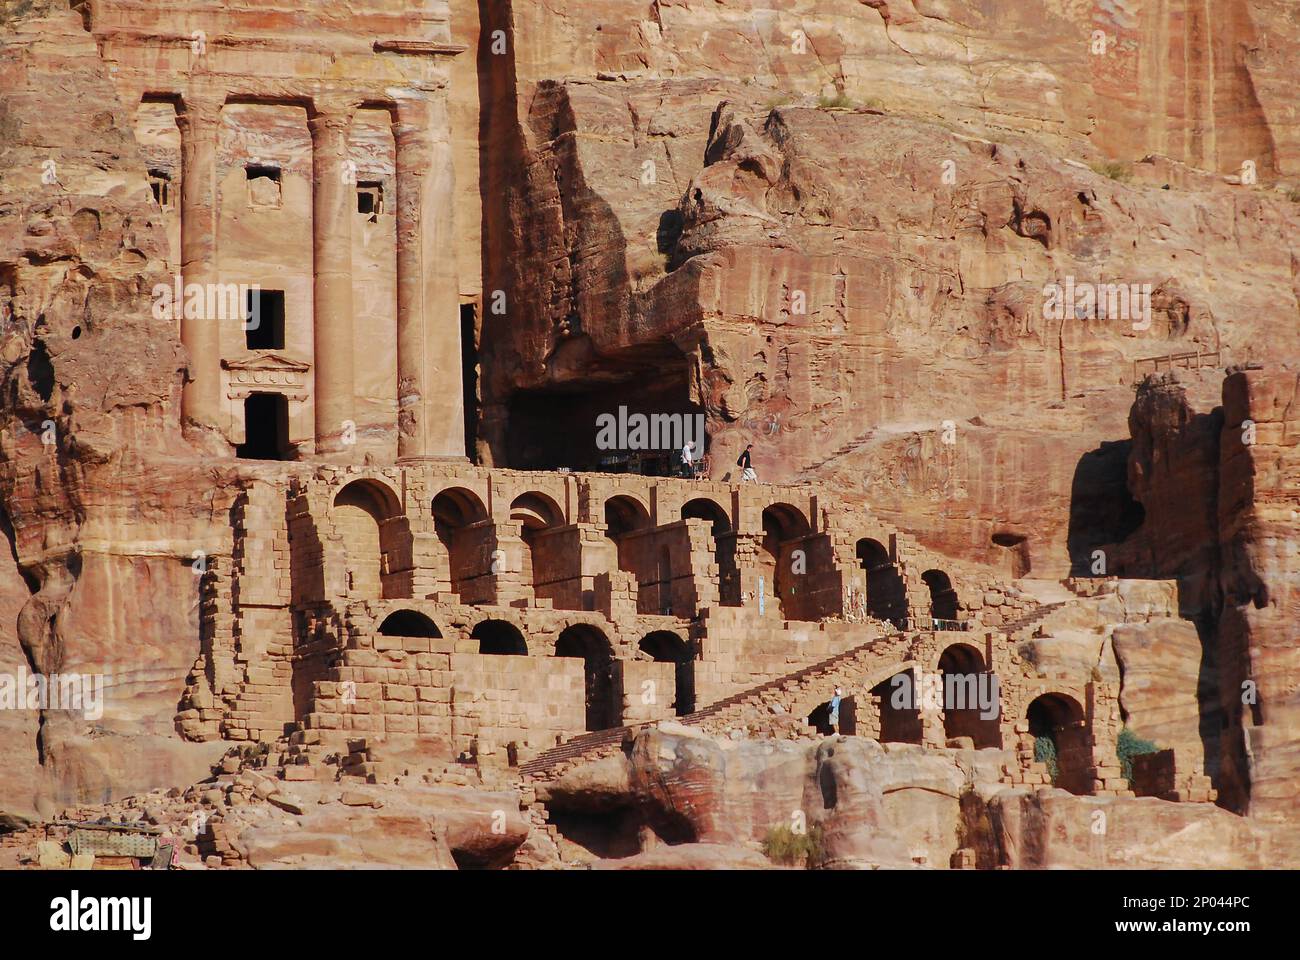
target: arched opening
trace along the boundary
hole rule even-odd
[[[994,533],[991,538],[991,542],[996,546],[1008,551],[1011,577],[1018,579],[1027,576],[1031,569],[1031,560],[1028,540],[1026,536],[1016,533],[1003,531]]]
[[[711,533],[714,543],[714,560],[719,570],[719,593],[720,603],[725,606],[741,606],[741,596],[739,571],[735,559],[736,541],[730,518],[724,509],[716,502],[707,498],[696,498],[684,504],[681,511],[682,520],[695,519],[708,521],[711,525]]]
[[[919,700],[919,694],[913,674],[909,671],[903,671],[872,687],[871,693],[876,702],[880,718],[880,742],[921,743],[923,739],[923,730]]]
[[[441,638],[442,634],[433,620],[424,614],[414,610],[398,610],[388,615],[381,624],[378,632],[382,635],[419,638]]]
[[[443,490],[434,498],[431,504],[435,533],[445,552],[448,563],[446,581],[449,589],[467,603],[480,602],[491,599],[489,595],[476,589],[475,581],[490,571],[483,569],[483,557],[490,553],[492,530],[484,523],[489,519],[486,509],[475,492],[462,488]]]
[[[382,483],[367,479],[350,482],[334,498],[331,519],[336,531],[342,534],[346,558],[346,566],[350,595],[362,599],[397,599],[410,597],[412,559],[409,525],[402,513],[396,495]]]
[[[479,641],[479,653],[487,655],[526,656],[528,651],[524,637],[518,628],[505,620],[483,620],[472,629],[471,638]]]
[[[907,619],[908,611],[905,585],[888,549],[878,541],[866,537],[857,541],[856,553],[863,576],[862,584],[866,594],[866,606],[868,615],[878,620],[889,622],[900,628]]]
[[[673,708],[676,716],[685,716],[695,711],[695,685],[694,662],[690,647],[680,636],[670,631],[656,631],[645,636],[639,643],[639,649],[651,657],[654,661],[675,664],[675,683]]]
[[[761,562],[766,592],[775,598],[782,617],[790,620],[799,619],[801,581],[805,581],[807,559],[805,555],[803,569],[796,573],[793,553],[799,542],[810,533],[810,526],[802,511],[789,504],[774,504],[764,510],[761,517],[763,533]]]
[[[965,643],[949,646],[937,662],[943,685],[945,738],[970,737],[976,749],[1001,746],[999,691],[994,678],[988,671],[980,651]]]
[[[604,517],[606,528],[606,536],[616,541],[627,534],[650,526],[650,519],[648,511],[636,498],[625,495],[618,495],[608,499],[604,506]]]
[[[1085,795],[1092,792],[1092,757],[1083,709],[1073,697],[1058,693],[1049,693],[1038,697],[1031,702],[1026,712],[1030,735],[1033,739],[1035,759],[1046,764],[1056,786],[1078,795]]]
[[[554,654],[558,657],[578,657],[584,661],[586,730],[593,731],[615,727],[620,724],[622,692],[616,676],[616,666],[609,641],[601,631],[591,625],[577,624],[564,629],[557,640]]]
[[[950,626],[958,620],[959,601],[958,596],[949,576],[941,570],[931,569],[922,573],[922,579],[929,589],[930,597],[930,615],[935,620],[948,622],[943,626]]]
[[[653,541],[643,537],[628,538],[640,531],[649,529],[651,525],[650,516],[644,505],[633,496],[617,495],[606,500],[604,506],[605,536],[613,553],[613,562],[610,566],[630,574],[640,584],[647,578],[642,569],[646,564],[645,551],[653,548]]]
[[[847,736],[856,735],[856,701],[852,696],[842,696],[838,712],[838,722],[833,721],[831,703],[828,699],[813,709],[806,718],[806,722],[822,736],[829,736],[837,733]]]
[[[563,512],[553,499],[543,493],[529,492],[514,498],[510,508],[510,520],[521,525],[520,535],[523,545],[520,575],[523,583],[536,587],[535,571],[539,542],[547,529],[565,524]]]

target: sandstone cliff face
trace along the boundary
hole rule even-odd
[[[667,727],[639,735],[628,755],[573,770],[548,787],[543,797],[563,830],[585,812],[585,830],[574,830],[560,850],[567,861],[588,862],[592,856],[615,856],[624,866],[692,865],[701,846],[716,852],[758,849],[780,831],[805,829],[818,838],[810,865],[823,869],[948,868],[959,850],[969,851],[968,866],[1030,868],[1126,868],[1257,867],[1295,862],[1296,829],[1241,818],[1208,804],[1179,804],[1156,799],[1078,797],[1056,789],[1009,788],[997,783],[1002,751],[926,750],[914,745],[882,744],[853,737],[831,737],[815,742],[727,742]]]
[[[197,653],[196,583],[190,551],[215,547],[213,520],[221,519],[220,474],[204,468],[182,436],[177,411],[185,360],[172,324],[152,317],[152,286],[171,279],[166,241],[131,131],[133,119],[119,106],[93,43],[67,5],[51,4],[8,22],[0,36],[0,70],[6,95],[0,109],[4,135],[0,157],[0,306],[4,310],[2,387],[5,400],[0,433],[0,506],[9,543],[1,594],[8,615],[0,619],[0,656],[6,670],[103,676],[107,701],[103,717],[93,722],[77,711],[4,712],[6,775],[0,787],[0,807],[23,813],[80,797],[103,798],[130,785],[172,776],[171,765],[189,752],[170,735],[177,688]],[[181,762],[179,779],[190,779],[203,765]],[[157,737],[143,747],[137,735]]]
[[[1223,383],[1220,401],[1170,375],[1147,380],[1140,388],[1130,416],[1129,489],[1141,508],[1141,521],[1124,541],[1099,547],[1113,572],[1126,577],[1176,580],[1178,620],[1153,629],[1114,628],[1114,645],[1126,684],[1122,699],[1126,712],[1141,716],[1147,732],[1183,753],[1204,751],[1206,770],[1217,781],[1222,805],[1277,823],[1293,812],[1294,792],[1289,786],[1300,768],[1292,715],[1300,673],[1295,657],[1297,560],[1294,542],[1300,497],[1300,431],[1297,427],[1297,376],[1291,365],[1233,371]],[[1193,712],[1199,715],[1196,738],[1191,735]]]
[[[1078,565],[1066,521],[1089,458],[1099,443],[1122,440],[1133,385],[1150,369],[1133,361],[1183,352],[1213,354],[1206,366],[1297,352],[1297,206],[1267,189],[1230,185],[1178,161],[1215,169],[1203,141],[1217,128],[1208,114],[1184,117],[1181,97],[1151,97],[1173,74],[1147,77],[1149,51],[1174,36],[1149,13],[1076,23],[1068,6],[1028,15],[1012,5],[995,13],[962,5],[822,3],[761,12],[748,4],[655,3],[643,22],[584,7],[582,22],[517,3],[496,23],[512,40],[502,56],[482,56],[491,159],[486,167],[485,289],[502,291],[504,311],[484,315],[482,454],[502,464],[547,466],[592,463],[593,418],[618,406],[707,414],[717,476],[726,473],[743,443],[755,441],[760,476],[777,480],[809,475],[861,493],[874,509],[943,549],[1052,576]],[[1151,284],[1151,322],[1084,315],[1050,319],[1044,285],[1083,282]],[[1272,142],[1291,129],[1284,111],[1275,124],[1223,102],[1213,108],[1226,124],[1215,143]],[[1157,149],[1169,154],[1131,165],[1131,184],[1087,169],[1108,155],[1133,161]],[[1236,4],[1206,42],[1219,44],[1252,21],[1247,4]],[[569,448],[537,444],[541,424],[559,419],[577,439]],[[1086,38],[1094,27],[1121,38],[1106,56],[1089,55]],[[1169,131],[1194,128],[1200,146],[1174,149]],[[1171,111],[1154,126],[1134,120],[1155,101]],[[788,40],[803,29],[811,53],[795,55]],[[1185,56],[1208,63],[1212,51],[1191,44]],[[1272,43],[1289,43],[1295,29],[1282,22]],[[1123,484],[1123,458],[1102,481]]]
[[[1262,377],[1251,371],[1232,374],[1224,384],[1224,425],[1219,445],[1221,453],[1220,539],[1223,546],[1220,691],[1224,713],[1232,720],[1222,732],[1227,799],[1256,817],[1275,823],[1294,823],[1298,802],[1295,779],[1300,766],[1300,737],[1296,736],[1300,693],[1300,553],[1295,540],[1300,526],[1300,376],[1292,366]]]
[[[481,193],[461,205],[483,213],[483,459],[516,466],[581,463],[595,416],[621,404],[707,415],[719,476],[750,440],[764,480],[815,479],[867,501],[875,514],[943,551],[1043,578],[1085,572],[1099,548],[1114,575],[1177,579],[1180,617],[1118,615],[1108,635],[1075,623],[1042,640],[1069,670],[1123,678],[1122,706],[1134,730],[1211,767],[1224,803],[1258,822],[1225,821],[1226,813],[1140,806],[1136,822],[1186,839],[1127,862],[1192,863],[1198,843],[1277,851],[1253,832],[1294,818],[1300,754],[1297,525],[1300,435],[1294,358],[1300,355],[1300,207],[1273,188],[1300,178],[1300,132],[1293,89],[1300,25],[1284,0],[1231,0],[1215,10],[1178,0],[1140,10],[946,0],[792,0],[773,11],[748,0],[653,0],[630,16],[623,0],[568,5],[517,0],[488,6],[456,2],[458,37],[481,44],[454,80],[459,159],[481,164]],[[202,776],[215,748],[179,743],[171,722],[198,645],[196,558],[229,552],[230,506],[250,473],[178,419],[186,360],[171,324],[152,317],[150,290],[177,272],[165,225],[149,197],[142,149],[91,40],[64,2],[0,3],[0,523],[9,545],[0,562],[0,672],[106,674],[109,705],[97,721],[67,710],[0,711],[0,821]],[[919,756],[866,743],[725,745],[667,739],[641,743],[636,765],[611,764],[616,785],[565,786],[574,816],[610,815],[582,839],[607,851],[629,824],[719,848],[690,855],[716,864],[802,810],[826,830],[828,866],[943,864],[979,825],[961,807],[980,758]],[[1131,854],[1093,851],[1082,802],[1054,796],[1000,800],[988,855],[1016,865],[1113,865]],[[1047,317],[1044,284],[1075,281],[1152,284],[1151,326],[1112,317]],[[1204,369],[1144,383],[1145,357],[1207,353]],[[1222,367],[1258,360],[1271,368],[1231,376],[1218,410]],[[1091,168],[1110,158],[1132,163],[1111,177]],[[1251,161],[1261,184],[1227,183]],[[1104,55],[1089,51],[1092,30],[1106,34]],[[250,837],[265,863],[276,841]]]
[[[593,0],[578,7],[516,0],[493,11],[493,27],[514,28],[522,81],[606,75],[628,79],[732,76],[758,86],[816,96],[844,95],[979,130],[1034,137],[1072,153],[1088,145],[1102,156],[1133,157],[1156,152],[1218,172],[1236,171],[1249,156],[1292,177],[1297,174],[1298,140],[1294,98],[1285,83],[1300,37],[1294,9],[1283,0],[1229,0],[1210,7],[1186,0],[1155,4],[1080,5],[1062,0],[1049,0],[1031,7],[1008,0],[789,0],[773,7],[748,0],[653,0],[632,9],[617,0]]]

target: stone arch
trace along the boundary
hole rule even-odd
[[[707,520],[711,525],[710,531],[714,544],[714,561],[719,570],[719,593],[720,603],[725,606],[741,606],[741,598],[739,569],[736,560],[736,537],[729,513],[718,501],[710,497],[696,497],[683,504],[680,513],[683,520],[692,519]]]
[[[904,669],[877,683],[870,691],[875,700],[880,722],[879,742],[923,743],[923,725],[918,697],[916,669]]]
[[[1035,756],[1041,756],[1043,748],[1039,741],[1050,740],[1055,758],[1055,785],[1077,795],[1092,794],[1093,768],[1089,733],[1085,713],[1078,700],[1068,694],[1050,691],[1037,697],[1027,706],[1025,716],[1035,748]]]
[[[526,640],[518,627],[508,621],[488,618],[481,621],[471,631],[470,637],[479,641],[479,654],[490,655],[526,656],[528,652]]]
[[[616,541],[621,537],[629,533],[650,527],[651,521],[648,509],[638,498],[624,493],[606,498],[603,509],[607,537]]]
[[[523,544],[520,567],[521,582],[536,587],[534,558],[539,536],[547,529],[563,525],[565,521],[563,511],[553,498],[543,493],[530,491],[515,497],[510,506],[510,521],[520,524],[520,538]]]
[[[972,645],[964,642],[952,644],[943,651],[938,660],[937,671],[941,676],[944,700],[943,723],[946,738],[970,737],[976,749],[1001,746],[1000,697],[995,675],[990,671],[982,653]],[[990,712],[996,710],[991,717],[985,715],[982,700],[988,703]]]
[[[410,598],[411,591],[412,543],[409,523],[402,512],[399,498],[389,485],[375,478],[360,478],[347,483],[335,495],[331,510],[333,528],[343,536],[349,590],[354,597],[371,600]]]
[[[447,582],[451,591],[456,593],[465,602],[479,602],[490,598],[473,589],[470,583],[490,571],[490,563],[484,564],[486,554],[495,541],[491,539],[491,533],[482,526],[490,517],[482,501],[474,491],[461,487],[443,489],[430,502],[436,537],[442,546],[448,562]]]
[[[479,495],[472,490],[464,487],[449,487],[439,492],[430,503],[435,521],[459,527],[471,525],[488,519],[488,513]]]
[[[900,572],[888,549],[879,541],[869,538],[860,538],[856,544],[855,551],[862,573],[862,586],[865,590],[867,612],[873,618],[891,623],[901,628],[908,615],[906,588]]]
[[[672,631],[662,630],[649,633],[639,641],[639,649],[657,662],[670,662],[675,664],[674,711],[677,716],[685,716],[695,711],[695,684],[694,661],[690,644]]]
[[[607,567],[631,574],[639,585],[645,578],[643,568],[646,564],[646,552],[653,542],[641,536],[632,536],[652,527],[649,509],[637,498],[626,493],[607,497],[603,505],[604,533],[612,563],[607,561]]]
[[[708,520],[715,525],[730,531],[733,527],[730,511],[718,500],[710,496],[698,496],[684,502],[679,512],[681,519],[701,519]]]
[[[837,733],[846,736],[856,735],[856,701],[854,696],[847,693],[841,696],[837,720],[832,722],[832,714],[831,699],[827,699],[817,705],[805,718],[805,722],[821,736],[829,736]]]
[[[958,620],[959,606],[959,598],[951,579],[947,573],[937,569],[929,569],[922,574],[922,579],[930,591],[930,615],[934,620],[953,621]]]
[[[620,726],[622,693],[611,643],[600,629],[591,624],[577,623],[565,628],[556,640],[554,656],[582,658],[584,665],[586,730],[593,731]]]
[[[401,609],[392,612],[384,619],[378,629],[379,635],[421,638],[441,638],[442,634],[436,623],[429,617],[421,612],[409,609]]]
[[[792,554],[799,540],[808,536],[811,531],[810,525],[802,510],[788,503],[775,503],[763,509],[761,520],[763,535],[759,565],[765,580],[765,590],[775,597],[782,616],[786,619],[797,619],[796,580],[792,567]]]
[[[535,491],[529,491],[519,495],[512,500],[510,507],[511,520],[521,523],[525,531],[544,529],[548,527],[561,525],[565,523],[564,511],[554,499],[547,494]]]

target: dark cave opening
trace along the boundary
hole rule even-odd
[[[1145,520],[1145,510],[1128,489],[1127,471],[1132,440],[1105,442],[1079,459],[1072,481],[1067,541],[1072,576],[1093,576],[1094,552],[1107,545],[1121,543],[1138,530]]]
[[[558,468],[609,473],[635,473],[654,476],[676,475],[678,468],[677,454],[686,438],[695,440],[697,454],[704,452],[704,410],[690,400],[684,374],[660,371],[637,380],[580,390],[536,390],[515,392],[509,401],[506,443],[509,467],[527,470],[553,470]]]

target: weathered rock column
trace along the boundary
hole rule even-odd
[[[356,103],[327,101],[316,103],[308,123],[313,147],[314,358],[315,455],[347,460],[356,453],[355,392],[353,323],[352,220],[355,207],[355,167],[349,164],[349,132]]]
[[[176,117],[181,137],[182,176],[181,181],[181,270],[184,284],[214,285],[219,282],[217,255],[217,183],[216,160],[222,104],[219,99],[186,99]],[[191,381],[185,385],[182,396],[182,414],[204,425],[221,428],[220,327],[218,318],[206,316],[204,310],[195,315],[184,312],[184,296],[177,306],[181,313],[181,340],[189,355]]]
[[[465,459],[458,280],[453,228],[454,172],[444,87],[421,96],[399,99],[395,112],[394,134],[396,149],[398,432],[398,459]]]

